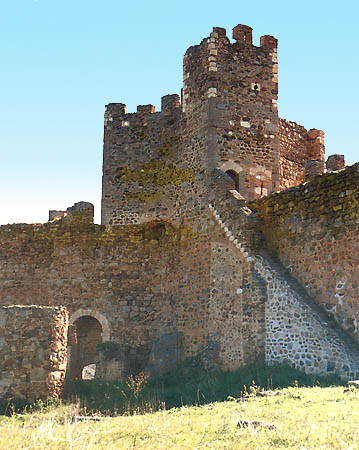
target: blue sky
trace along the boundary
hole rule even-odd
[[[326,136],[326,154],[340,153],[346,156],[347,165],[359,161],[359,146],[357,137],[359,93],[357,87],[359,69],[358,4],[354,1],[306,1],[297,2],[279,1],[182,1],[56,0],[0,0],[1,91],[0,116],[0,146],[2,157],[0,168],[1,198],[0,223],[47,221],[48,209],[64,209],[79,200],[94,202],[97,222],[100,213],[103,119],[105,105],[110,102],[124,102],[131,113],[140,104],[152,103],[159,109],[161,95],[180,92],[182,81],[182,58],[188,46],[197,44],[211,32],[213,26],[225,27],[229,37],[233,27],[240,23],[253,26],[254,44],[259,45],[259,35],[270,34],[279,38],[279,115],[310,128],[324,129]]]

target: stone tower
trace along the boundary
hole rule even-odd
[[[247,199],[252,199],[278,189],[278,124],[277,101],[277,40],[270,36],[262,36],[260,48],[252,45],[252,28],[239,24],[233,30],[234,43],[229,42],[224,29],[215,27],[209,38],[204,39],[201,44],[189,48],[184,57],[184,80],[181,105],[178,95],[167,95],[162,98],[161,112],[156,113],[153,105],[139,105],[136,113],[127,114],[125,104],[108,104],[105,116],[102,211],[102,224],[127,224],[166,219],[181,221],[184,216],[189,220],[198,219],[208,203],[209,188],[208,177],[214,168],[221,169],[231,177],[235,187]]]
[[[278,89],[277,40],[270,36],[262,36],[260,48],[252,45],[252,29],[244,25],[237,25],[233,30],[233,44],[228,40],[225,29],[215,27],[209,38],[203,40],[201,44],[188,49],[184,58],[184,82],[182,108],[185,124],[191,124],[197,140],[202,139],[206,155],[205,165],[207,170],[218,168],[229,174],[234,180],[236,187],[246,199],[252,199],[278,189],[278,127],[277,94]]]

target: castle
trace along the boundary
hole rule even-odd
[[[199,356],[207,366],[231,370],[254,361],[289,364],[309,373],[339,373],[343,378],[359,377],[358,295],[359,249],[359,165],[346,167],[342,155],[334,155],[324,161],[324,132],[278,118],[277,102],[278,86],[277,39],[268,35],[260,37],[260,46],[253,46],[251,27],[240,25],[233,28],[233,43],[226,35],[226,29],[216,27],[200,44],[189,48],[184,57],[182,94],[162,96],[160,113],[151,105],[139,105],[136,113],[127,113],[124,103],[107,104],[105,115],[103,163],[102,225],[93,225],[93,205],[82,201],[65,211],[50,211],[48,224],[9,224],[0,228],[0,297],[3,305],[0,311],[0,344],[3,356],[0,379],[0,397],[11,394],[29,398],[59,394],[65,375],[80,378],[84,367],[96,362],[98,377],[117,379],[142,370],[155,376],[173,368],[187,357]]]

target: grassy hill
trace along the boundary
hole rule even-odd
[[[149,450],[172,449],[243,449],[248,450],[283,449],[359,449],[359,390],[347,389],[337,376],[319,377],[307,375],[287,367],[254,365],[245,367],[233,372],[207,370],[189,360],[174,372],[150,381],[143,373],[121,382],[113,382],[97,380],[68,383],[67,399],[62,403],[44,403],[40,401],[33,405],[5,404],[0,405],[7,415],[0,415],[0,449],[71,449],[75,450],[100,449],[144,449]]]
[[[103,417],[98,420],[78,420],[76,406],[55,406],[37,411],[0,418],[0,449],[125,449],[187,449],[191,450],[198,449],[283,449],[359,449],[359,390],[345,391],[345,387],[317,387],[307,388],[290,387],[277,391],[280,395],[257,396],[255,392],[246,399],[242,400],[235,399],[198,406],[175,408],[142,415]]]

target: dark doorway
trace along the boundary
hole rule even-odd
[[[71,335],[69,336],[70,358],[70,377],[76,379],[82,379],[83,375],[83,370],[85,366],[96,364],[96,345],[102,342],[102,327],[99,321],[93,317],[89,316],[82,316],[75,321],[71,330]]]
[[[226,173],[228,175],[232,178],[233,181],[235,186],[235,191],[236,189],[239,193],[239,177],[238,173],[237,173],[233,170],[227,170]]]

